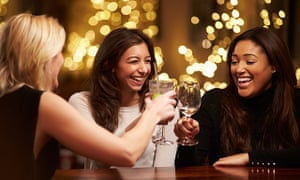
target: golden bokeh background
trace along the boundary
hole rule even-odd
[[[160,78],[170,78],[176,81],[187,78],[193,78],[200,81],[203,92],[216,87],[223,88],[227,86],[226,57],[228,47],[232,39],[242,31],[255,26],[263,26],[274,29],[286,42],[290,48],[293,60],[297,69],[296,76],[300,85],[300,56],[299,47],[300,27],[296,22],[300,20],[300,15],[297,11],[300,7],[300,2],[291,0],[255,0],[251,1],[245,0],[42,0],[0,0],[0,21],[11,15],[22,12],[30,12],[34,14],[46,14],[57,17],[67,30],[67,39],[64,52],[65,62],[60,77],[60,86],[56,92],[67,99],[73,92],[87,89],[90,69],[93,63],[96,52],[103,39],[111,30],[123,26],[130,28],[139,28],[153,40],[155,47],[155,53],[158,61]]]

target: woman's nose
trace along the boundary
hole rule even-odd
[[[142,62],[143,63],[140,63],[138,70],[138,71],[143,73],[147,72],[147,68],[148,69],[146,64]]]
[[[244,63],[238,63],[237,68],[237,72],[240,73],[245,72],[246,66],[246,64]]]

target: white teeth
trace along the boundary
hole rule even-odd
[[[136,78],[133,77],[134,80],[139,81],[141,81],[145,78],[138,78],[134,77]]]
[[[250,78],[238,78],[238,82],[240,83],[244,83],[250,81],[252,79]]]

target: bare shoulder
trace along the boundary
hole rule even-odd
[[[65,104],[68,104],[67,101],[58,95],[54,93],[49,91],[45,91],[42,95],[41,97],[40,104],[40,108],[49,108],[51,109],[55,107],[55,109],[57,109],[62,106],[68,106]]]
[[[65,122],[70,119],[75,119],[74,116],[79,116],[77,111],[63,98],[56,94],[52,92],[44,92],[41,97],[39,109],[39,116],[43,119],[54,122],[55,121],[61,121]]]
[[[40,103],[40,110],[43,110],[47,112],[48,113],[58,114],[63,113],[63,114],[70,113],[76,113],[76,111],[65,99],[54,93],[49,91],[47,91],[42,94],[42,95]],[[70,111],[72,112],[69,112]]]
[[[71,106],[65,99],[54,93],[50,92],[44,92],[42,95],[39,108],[39,120],[42,127],[46,133],[59,139],[63,139],[62,135],[66,133],[66,127],[67,127],[71,129],[75,129],[79,127],[77,126],[82,126],[85,121],[78,111]]]
[[[54,98],[54,100],[58,98],[59,99],[65,100],[63,98],[56,94],[50,91],[46,91],[42,94],[42,98],[46,100],[49,100]]]

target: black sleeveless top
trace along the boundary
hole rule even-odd
[[[193,117],[194,119],[198,120],[200,127],[200,131],[197,136],[199,144],[195,146],[178,146],[175,162],[175,167],[190,166],[197,166],[207,164],[211,165],[220,158],[229,155],[224,152],[221,146],[220,138],[221,134],[220,130],[220,126],[224,113],[222,106],[224,96],[227,92],[223,89],[214,89],[205,93],[202,99],[201,107]],[[251,116],[249,122],[251,122],[251,150],[249,153],[249,165],[261,166],[284,167],[295,167],[300,168],[300,148],[298,144],[300,144],[300,139],[297,145],[290,146],[290,147],[272,151],[268,150],[259,150],[256,145],[261,137],[260,128],[263,127],[263,123],[269,111],[269,106],[273,99],[274,93],[273,87],[261,95],[251,99],[241,98],[241,103],[246,111],[248,111]],[[298,126],[299,131],[300,129],[300,88],[295,88],[294,107],[295,116]]]
[[[55,170],[58,166],[59,160],[59,147],[57,141],[53,139],[49,140],[41,150],[36,160],[34,158],[33,149],[40,99],[42,92],[31,88],[27,86],[23,86],[17,90],[0,97],[0,120],[1,124],[0,129],[0,154],[2,157],[0,163],[1,179],[11,179],[26,180],[39,179],[44,180],[51,179]]]

